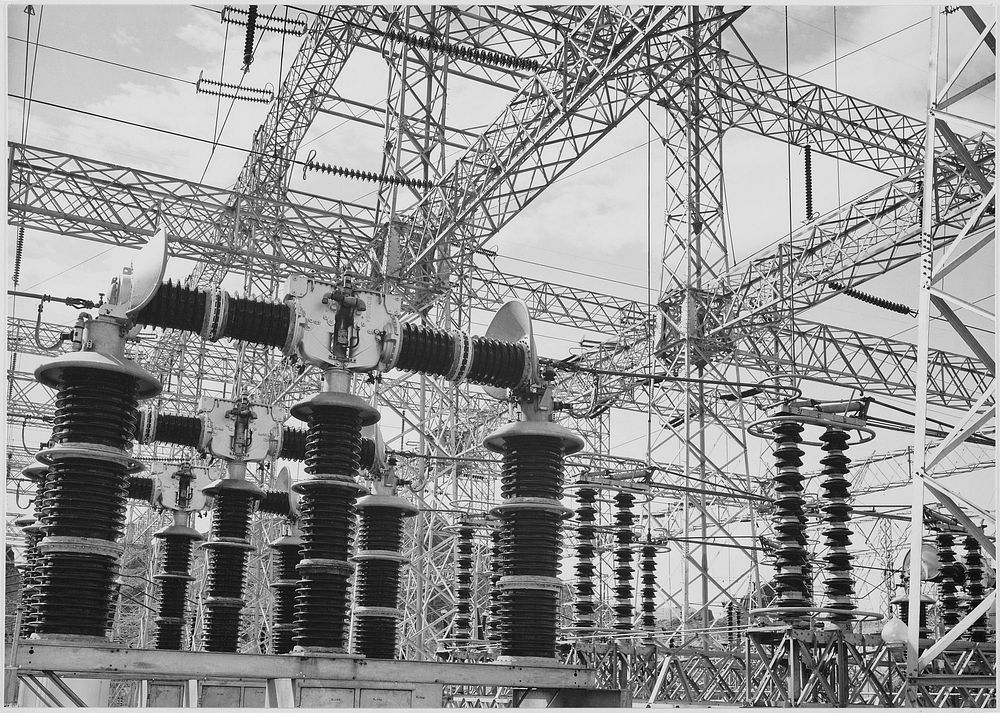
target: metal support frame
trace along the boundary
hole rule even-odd
[[[392,10],[321,7],[234,189],[227,191],[45,149],[10,145],[10,220],[78,238],[139,247],[151,232],[159,209],[171,236],[170,253],[214,266],[195,273],[202,282],[215,282],[228,270],[244,271],[250,291],[268,292],[276,274],[299,269],[334,275],[337,260],[364,270],[374,263],[407,294],[409,307],[437,326],[467,328],[474,310],[492,310],[512,295],[525,299],[537,319],[607,334],[629,348],[585,354],[580,363],[643,370],[655,320],[640,302],[501,273],[472,256],[626,116],[648,99],[668,108],[674,122],[668,134],[671,247],[664,261],[678,311],[674,332],[659,344],[686,375],[725,378],[737,363],[747,382],[796,362],[798,371],[838,377],[878,393],[973,410],[962,426],[940,446],[941,464],[952,470],[967,436],[987,423],[995,350],[974,349],[975,358],[928,348],[924,359],[912,345],[797,319],[793,332],[786,317],[839,294],[830,281],[851,287],[920,257],[928,242],[947,253],[934,274],[953,272],[992,244],[993,217],[982,192],[992,196],[994,142],[991,136],[963,139],[945,131],[930,171],[920,161],[925,123],[716,50],[720,31],[738,15],[710,10],[462,7]],[[679,606],[689,586],[697,587],[684,612],[723,600],[755,578],[756,548],[737,541],[732,523],[753,513],[748,460],[714,460],[709,444],[717,434],[739,450],[749,400],[731,399],[737,391],[602,377],[593,417],[573,421],[585,429],[591,453],[570,467],[613,468],[623,464],[607,454],[610,406],[645,411],[648,399],[665,428],[655,447],[651,465],[648,481],[665,495],[650,522],[678,542],[688,575],[663,593]],[[733,127],[799,144],[894,176],[890,183],[811,223],[748,261],[732,265],[722,230],[720,137]],[[400,199],[385,189],[373,208],[288,189],[289,171],[301,141],[318,113],[348,110],[335,82],[351,52],[358,48],[385,55],[392,79],[384,112],[387,141],[385,172],[438,181],[433,191]],[[494,499],[488,467],[448,459],[482,457],[475,444],[505,413],[475,391],[426,381],[385,378],[377,396],[405,422],[396,449],[416,437],[423,461],[404,464],[405,475],[421,477],[427,492],[417,498],[428,511],[484,506]],[[621,644],[600,659],[643,695],[662,673],[661,690],[703,701],[728,700],[735,670],[714,659],[715,633],[655,659]],[[415,557],[425,563],[407,606],[414,655],[432,655],[429,642],[448,630],[453,594],[451,541],[440,536],[452,517],[443,513],[418,524]],[[190,344],[169,336],[156,354],[138,359],[168,380],[164,407],[178,410],[231,381],[237,363],[229,344]],[[448,75],[493,86],[511,95],[508,105],[485,132],[469,136],[444,122],[442,80]],[[486,66],[386,41],[387,27],[540,61],[539,74]],[[240,380],[264,401],[291,401],[310,388],[313,371],[298,376],[269,356]],[[716,582],[704,560],[712,539],[745,556],[731,583]],[[47,392],[14,375],[16,421],[49,413]],[[919,232],[920,185],[935,187],[938,210]],[[939,100],[938,123],[960,120],[961,91]],[[31,322],[17,321],[10,330],[17,352],[32,353]],[[395,222],[401,255],[395,275],[380,230]],[[588,399],[593,379],[582,375],[566,380],[570,401]],[[962,304],[934,294],[951,325],[961,325]],[[449,143],[469,148],[449,171],[441,158]],[[683,463],[659,462],[672,443],[684,441]],[[876,483],[902,483],[906,471],[888,468]],[[714,483],[692,498],[689,473]],[[266,601],[252,603],[254,627],[267,620]],[[140,549],[150,522],[138,518],[133,542]],[[989,47],[993,25],[979,22],[979,41]],[[124,618],[130,631],[143,628],[138,614]],[[779,344],[794,338],[798,355],[783,352]],[[915,362],[926,377],[919,385],[909,376]],[[46,342],[58,327],[43,325]],[[967,467],[987,462],[977,453]],[[971,665],[958,661],[946,675]],[[288,700],[287,687],[271,697]],[[261,248],[259,235],[276,238]]]
[[[942,142],[956,152],[959,168],[971,177],[971,210],[953,238],[943,244],[936,244],[933,235],[935,217],[940,209],[941,197],[934,189],[935,182],[925,181],[922,195],[922,209],[916,386],[917,404],[909,543],[911,552],[919,552],[923,539],[925,489],[930,491],[995,558],[995,546],[955,502],[934,483],[935,469],[945,455],[962,445],[974,431],[995,420],[997,396],[995,377],[984,384],[976,400],[960,418],[953,430],[935,450],[928,450],[928,384],[929,356],[933,335],[931,329],[932,306],[944,316],[946,322],[970,348],[992,368],[996,353],[996,312],[988,312],[994,343],[984,347],[965,326],[961,312],[951,308],[941,273],[945,267],[954,268],[952,257],[969,247],[963,258],[997,244],[991,222],[985,219],[988,207],[995,204],[995,176],[979,170],[977,162],[963,150],[950,125],[962,122],[962,103],[948,101],[948,93],[969,65],[969,59],[993,37],[988,27],[976,25],[978,37],[961,63],[939,85],[938,62],[941,50],[942,8],[935,6],[932,10],[927,122],[924,153],[924,176],[936,176],[949,170],[938,148]],[[933,646],[921,654],[918,647],[919,600],[921,575],[919,558],[913,556],[910,561],[908,615],[909,626],[906,659],[906,700],[911,705],[920,705],[922,688],[934,678],[921,674],[922,670],[944,652],[972,622],[984,613],[996,596],[995,590],[987,594],[983,604],[967,614]],[[978,239],[970,238],[981,230],[986,222],[989,233]],[[949,111],[941,112],[941,105],[947,102]],[[954,302],[968,306],[956,296]],[[995,677],[995,660],[991,671]]]

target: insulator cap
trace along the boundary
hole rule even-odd
[[[339,392],[322,392],[293,406],[290,411],[292,416],[304,422],[308,422],[313,412],[315,407],[338,407],[357,411],[361,419],[361,426],[367,426],[375,424],[380,420],[381,414],[365,400],[356,395]]]
[[[71,352],[60,356],[37,367],[34,373],[35,378],[44,385],[57,389],[63,383],[66,370],[87,369],[110,372],[135,379],[138,386],[138,399],[147,399],[159,395],[163,387],[154,376],[130,360],[96,352]]]
[[[559,439],[563,450],[563,455],[569,455],[579,452],[584,448],[585,442],[581,437],[561,425],[545,421],[519,421],[504,425],[485,438],[483,444],[487,449],[495,453],[506,453],[508,449],[507,442],[511,437],[528,436],[542,436]]]

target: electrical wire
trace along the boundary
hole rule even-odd
[[[8,40],[23,42],[38,47],[57,52],[93,61],[166,79],[173,81],[190,85],[194,85],[196,81],[188,80],[135,66],[120,63],[86,54],[69,50],[62,48],[37,42],[26,41],[24,39],[8,35]]]

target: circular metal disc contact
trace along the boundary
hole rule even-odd
[[[166,229],[161,227],[157,231],[138,252],[132,264],[131,286],[131,294],[126,312],[130,317],[149,303],[153,298],[161,285],[165,272],[168,254],[167,248],[168,244]]]
[[[488,339],[505,342],[517,342],[527,339],[528,353],[528,381],[533,385],[540,385],[540,379],[537,352],[530,315],[525,304],[519,300],[512,300],[503,305],[495,314],[484,336]],[[482,386],[483,392],[498,400],[507,400],[509,389],[489,386]]]

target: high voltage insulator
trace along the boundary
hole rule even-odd
[[[811,148],[808,144],[804,149],[805,155],[804,161],[805,165],[805,188],[806,220],[811,222],[814,216],[813,207],[813,186],[812,163],[812,153]]]
[[[153,578],[159,584],[159,598],[157,614],[155,621],[154,649],[181,650],[185,622],[188,584],[195,579],[189,573],[193,542],[203,539],[202,535],[192,528],[177,522],[155,533],[155,536],[163,541],[162,556],[160,570]]]
[[[301,495],[299,506],[299,527],[302,539],[301,560],[297,567],[300,577],[296,594],[295,643],[305,651],[324,652],[345,652],[347,640],[349,601],[349,579],[353,568],[349,560],[357,495],[367,490],[355,480],[360,470],[361,428],[373,424],[379,419],[379,413],[361,398],[340,392],[323,392],[291,408],[292,416],[308,423],[305,468],[309,477],[291,487]]]
[[[40,635],[71,635],[104,638],[111,613],[111,601],[122,547],[117,541],[125,531],[127,473],[142,466],[129,456],[138,420],[138,399],[159,394],[160,382],[132,362],[123,358],[124,338],[118,323],[100,317],[94,321],[84,317],[81,321],[83,350],[63,355],[38,367],[34,375],[41,383],[57,389],[51,446],[38,453],[38,459],[49,466],[42,520],[45,536],[38,544],[39,553],[38,606],[35,631]]]
[[[35,632],[37,623],[40,570],[41,558],[38,549],[38,544],[44,535],[42,524],[46,494],[48,467],[39,465],[25,467],[21,472],[25,478],[35,483],[35,494],[33,500],[33,515],[24,519],[21,524],[26,539],[25,564],[21,596],[22,620],[21,635],[26,638]]]
[[[203,338],[211,341],[226,338],[282,348],[288,341],[294,324],[294,308],[284,303],[274,303],[237,297],[219,289],[188,288],[169,280],[159,287],[151,300],[134,315],[135,323],[166,329],[179,329],[200,334]]]
[[[18,286],[23,253],[25,227],[22,224],[18,227],[16,243],[12,283],[15,288]]]
[[[983,561],[980,549],[980,543],[973,536],[968,535],[963,542],[966,553],[965,563],[966,567],[966,576],[965,589],[968,596],[967,605],[967,611],[971,613],[982,601],[984,596],[983,575]],[[985,615],[980,617],[970,625],[967,636],[973,642],[982,643],[987,641],[987,621]]]
[[[208,552],[208,563],[204,623],[202,641],[205,651],[234,652],[238,650],[239,636],[248,554],[256,549],[249,541],[250,520],[255,504],[263,494],[257,486],[239,478],[223,478],[202,490],[214,498],[212,509],[212,540],[202,545]]]
[[[520,421],[503,427],[485,439],[485,448],[503,455],[501,492],[504,502],[490,512],[502,519],[503,574],[499,583],[504,595],[501,605],[501,631],[500,652],[502,656],[555,658],[559,595],[562,584],[559,578],[561,543],[561,520],[569,511],[561,505],[564,454],[578,452],[583,447],[583,440],[557,424],[535,421]]]
[[[472,572],[473,528],[468,522],[459,522],[457,549],[457,562],[456,616],[454,623],[454,638],[467,641],[470,637],[471,624]]]
[[[729,601],[726,605],[727,640],[730,648],[734,650],[740,645],[740,629],[742,626],[742,610],[733,601]]]
[[[634,540],[633,530],[634,518],[633,507],[635,498],[631,493],[620,492],[614,497],[616,508],[615,533],[616,542],[615,555],[615,568],[616,578],[614,610],[616,614],[615,630],[633,630],[633,589],[634,573],[632,544]]]
[[[945,631],[952,629],[958,623],[960,616],[957,595],[957,579],[959,575],[957,570],[955,553],[953,548],[955,540],[954,533],[942,530],[937,533],[936,539],[938,550],[938,557],[940,564],[940,580],[938,584],[939,598],[939,615],[941,623]]]
[[[288,19],[267,14],[263,14],[257,11],[255,21],[257,31],[266,31],[289,35],[300,36],[306,33],[307,22],[300,16],[294,19]],[[243,26],[248,25],[250,11],[232,6],[224,6],[221,15],[221,20],[225,23]]]
[[[356,588],[353,635],[354,641],[353,652],[375,659],[394,659],[396,655],[398,622],[403,613],[399,606],[400,570],[406,559],[402,554],[404,519],[417,513],[418,509],[402,498],[390,495],[371,495],[359,499],[356,506],[360,514],[357,543],[358,551],[353,558],[356,563]]]
[[[261,88],[230,84],[200,76],[196,83],[196,93],[202,93],[215,96],[219,96],[249,102],[266,104],[271,102],[274,98],[273,89],[267,86]]]
[[[300,461],[304,461],[306,456],[306,447],[308,432],[306,429],[287,428],[283,428],[281,449],[278,458]]]
[[[774,517],[775,529],[779,546],[776,559],[777,605],[783,607],[805,607],[811,605],[811,589],[805,531],[806,518],[804,513],[803,480],[800,469],[803,452],[798,446],[801,441],[802,424],[787,420],[776,424],[773,428],[775,448],[776,473],[773,477],[776,507]],[[790,620],[800,618],[793,614],[785,617]]]
[[[258,5],[251,5],[248,10],[247,14],[244,53],[244,72],[248,71],[254,57],[253,51],[254,49],[254,40],[258,10]]]
[[[827,284],[832,288],[861,301],[886,310],[907,315],[915,315],[914,310],[902,304],[893,302],[846,286],[839,282],[831,279]]]
[[[641,577],[642,581],[641,598],[642,613],[641,620],[641,627],[647,631],[654,631],[656,622],[655,611],[656,577],[655,573],[656,565],[656,547],[647,543],[641,548]]]
[[[491,529],[490,538],[491,542],[490,553],[490,570],[489,613],[487,630],[488,634],[488,640],[495,643],[499,643],[501,636],[501,627],[504,591],[500,588],[500,581],[503,575],[503,558],[502,535],[500,527]]]
[[[396,30],[380,32],[388,39],[402,43],[408,46],[440,52],[454,58],[490,66],[536,71],[541,67],[540,63],[535,60],[520,58],[493,51],[452,44],[426,36],[419,36]]]
[[[475,336],[404,323],[401,328],[398,347],[386,367],[443,376],[452,381],[463,381],[503,388],[516,388],[526,384],[529,365],[529,361],[526,347],[521,342],[506,342]]]
[[[837,628],[854,617],[849,612],[857,608],[853,600],[854,591],[851,562],[852,557],[848,550],[851,531],[848,526],[852,509],[849,503],[849,483],[847,479],[849,458],[845,455],[849,433],[834,427],[829,427],[819,438],[824,444],[822,449],[828,453],[820,462],[823,466],[821,486],[824,490],[822,497],[826,502],[822,505],[825,542],[828,552],[824,558],[827,563],[825,583],[827,601],[825,607],[846,611],[844,615],[829,614],[827,628]]]
[[[274,603],[271,632],[272,654],[283,654],[291,652],[294,646],[295,614],[295,600],[298,577],[296,568],[301,559],[300,550],[302,539],[296,535],[285,535],[268,545],[273,550],[272,559],[273,564],[271,588],[274,595]]]
[[[927,640],[931,638],[931,633],[928,624],[928,614],[930,605],[934,604],[934,599],[926,595],[921,595],[919,604],[918,637],[920,639]],[[896,606],[896,613],[899,619],[905,624],[909,621],[908,595],[905,594],[894,599],[891,603]]]
[[[27,639],[34,631],[33,605],[37,586],[35,582],[35,568],[38,555],[37,544],[42,536],[42,529],[35,517],[27,515],[15,519],[13,524],[22,531],[25,541],[24,557],[25,561],[22,570],[20,597],[21,623],[20,636]]]
[[[414,179],[366,171],[328,164],[316,161],[314,157],[317,151],[313,150],[309,155],[304,166],[305,169],[332,175],[337,175],[356,180],[372,182],[383,184],[402,186],[427,190],[434,186],[433,182],[421,179]]]
[[[133,475],[128,478],[127,491],[127,499],[151,503],[154,493],[154,482],[151,477]]]
[[[575,597],[574,606],[576,614],[574,626],[584,629],[592,629],[596,626],[594,598],[594,581],[595,571],[594,562],[596,531],[596,489],[587,487],[577,489],[576,498],[578,505],[576,510],[577,528]]]
[[[204,423],[201,417],[158,413],[156,409],[143,409],[140,415],[140,443],[169,443],[196,448],[202,448]],[[283,427],[278,458],[304,462],[306,455],[307,429]],[[375,440],[363,437],[360,464],[362,469],[371,469],[375,464],[377,455]]]

